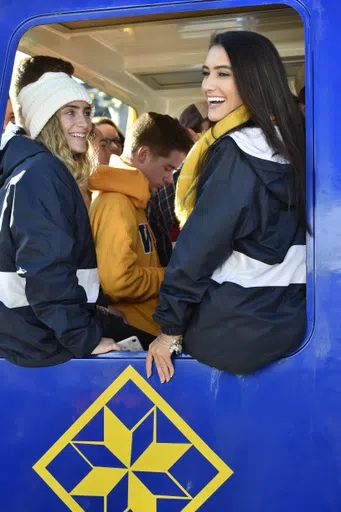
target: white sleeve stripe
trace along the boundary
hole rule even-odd
[[[22,275],[23,270],[19,268],[18,272],[6,272],[0,271],[0,301],[9,309],[24,307],[30,306],[25,292],[26,284],[26,279],[20,276],[19,271]],[[97,268],[92,269],[83,269],[77,270],[77,276],[79,285],[84,289],[86,294],[88,303],[96,303],[99,292],[99,281]]]
[[[22,307],[29,306],[25,293],[26,279],[21,277],[15,272],[0,272],[0,301],[9,309]]]
[[[10,180],[6,186],[6,192],[0,216],[0,231],[2,228],[2,226],[5,213],[6,210],[8,205],[8,198],[11,191],[11,186],[17,187],[16,186],[24,175],[25,175],[26,171],[27,170],[22,170],[19,174],[15,176]],[[9,225],[12,225],[13,219],[12,220],[13,213],[12,211],[11,218],[11,224]]]
[[[293,245],[288,251],[282,263],[271,265],[262,262],[237,251],[234,251],[224,264],[213,273],[212,279],[220,284],[227,282],[231,282],[239,285],[245,288],[260,287],[283,287],[292,284],[306,284],[306,245]]]
[[[77,276],[79,285],[83,287],[86,293],[87,297],[87,303],[96,303],[99,293],[99,280],[98,271],[97,267],[92,269],[81,269],[77,270]]]

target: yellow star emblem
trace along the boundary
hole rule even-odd
[[[146,381],[133,367],[129,366],[95,401],[34,466],[34,469],[68,507],[72,512],[85,512],[93,507],[104,512],[158,512],[163,504],[169,505],[166,510],[194,512],[232,475],[232,471]],[[199,477],[193,479],[190,468],[201,468]]]

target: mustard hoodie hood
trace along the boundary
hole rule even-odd
[[[141,171],[127,164],[117,155],[112,155],[110,159],[110,165],[100,165],[91,176],[88,183],[89,189],[93,192],[116,192],[128,196],[135,206],[137,208],[145,209],[150,198],[149,182]]]

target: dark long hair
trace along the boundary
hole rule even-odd
[[[251,117],[251,122],[263,130],[268,143],[275,153],[283,155],[291,164],[293,168],[295,181],[295,195],[296,209],[299,221],[307,227],[305,204],[305,131],[304,122],[289,87],[285,70],[278,52],[272,42],[265,37],[257,33],[246,31],[231,31],[211,36],[210,48],[218,45],[224,48],[230,60],[238,92]],[[203,170],[199,162],[199,172]],[[279,130],[280,137],[276,129],[276,125]],[[207,154],[201,165],[209,155]]]

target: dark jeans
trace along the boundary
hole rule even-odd
[[[155,336],[149,333],[143,331],[130,325],[125,324],[122,318],[116,316],[111,314],[104,314],[99,310],[97,310],[97,317],[101,326],[103,330],[103,337],[107,337],[112,338],[117,342],[130,337],[135,336],[138,338],[144,350],[148,350],[149,345],[155,338]]]

